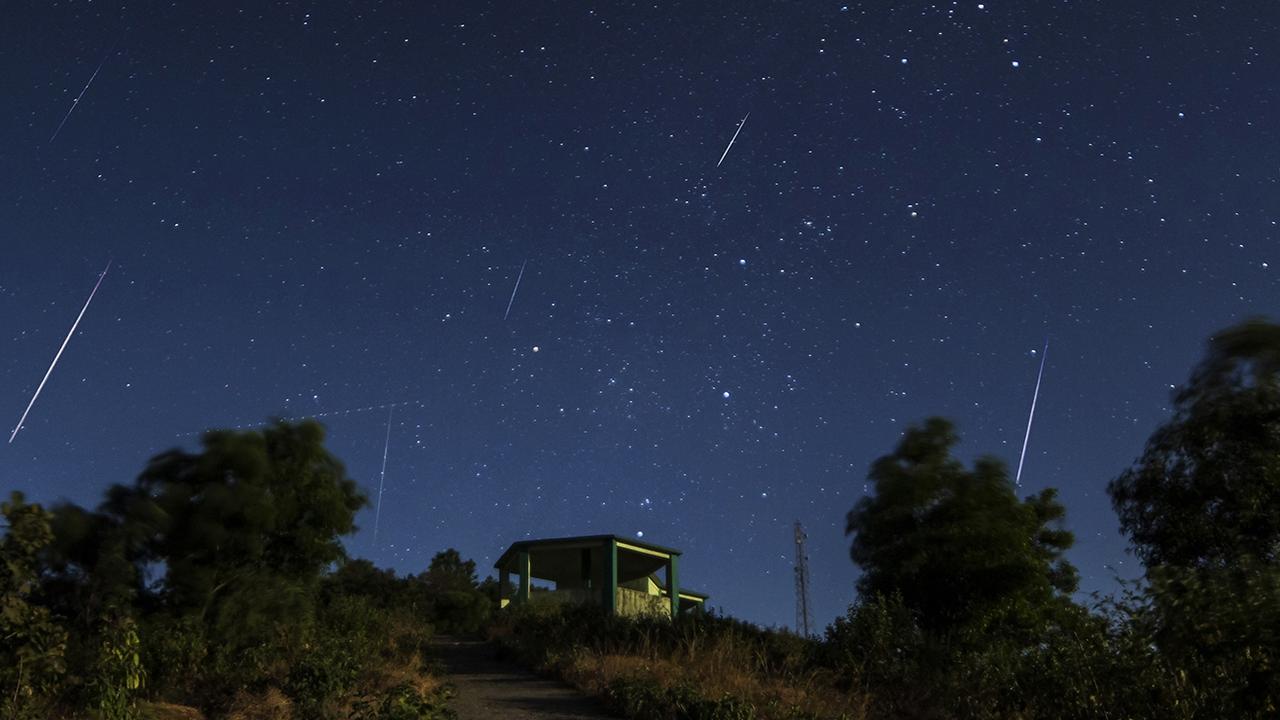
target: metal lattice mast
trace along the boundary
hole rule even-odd
[[[811,611],[809,597],[809,578],[808,559],[805,544],[807,537],[800,522],[796,521],[794,525],[795,560],[796,632],[802,636],[807,637],[812,636],[811,623]]]

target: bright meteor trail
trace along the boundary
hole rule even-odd
[[[1028,443],[1042,377],[1047,355],[1048,341],[1046,340],[1041,358],[1041,361],[1034,392],[1027,425],[1018,466],[1015,478],[1015,486],[1020,487],[1020,479]]]
[[[380,522],[380,512],[385,480],[385,474],[391,430],[392,413],[394,412],[394,404],[388,409],[388,416],[386,436],[384,444],[384,451],[382,462],[376,508],[375,512],[374,541],[375,545],[377,544]]]
[[[522,265],[515,283],[508,305],[504,314],[504,322],[508,317],[512,306],[527,263],[527,258]]]
[[[114,44],[109,52],[102,59],[84,87],[75,99],[54,132],[49,139],[48,144],[52,143],[63,128],[96,77],[104,65],[106,60],[115,49]]]
[[[749,116],[749,112],[747,115],[743,118],[733,136],[726,147],[719,160],[716,167],[720,167],[739,134],[746,121]]]
[[[34,403],[43,389],[53,370],[79,324],[111,266],[110,261],[99,277],[94,287],[49,367],[25,410],[10,436],[9,443],[11,444],[23,425]]]

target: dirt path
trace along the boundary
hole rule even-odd
[[[482,642],[438,637],[433,643],[435,652],[451,673],[447,679],[456,687],[457,695],[452,705],[461,720],[602,720],[613,717],[597,702],[578,693],[564,684],[538,676],[515,666],[498,661],[491,646]]]

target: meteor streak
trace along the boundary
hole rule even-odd
[[[380,511],[385,479],[385,474],[391,429],[391,423],[394,406],[393,404],[388,411],[388,416],[386,436],[385,440],[377,502],[375,513],[374,542],[376,547],[378,537],[380,521]]]
[[[1037,400],[1044,368],[1047,357],[1048,340],[1046,339],[1039,369],[1028,420],[1017,471],[1015,478],[1015,485],[1020,488],[1020,478],[1022,471]]]
[[[115,49],[114,44],[109,52],[102,59],[82,90],[73,102],[47,143],[51,144],[56,138],[65,125],[71,115],[78,106],[79,103],[102,68],[106,60]]]
[[[746,121],[749,116],[749,111],[745,117],[743,118],[734,134],[726,147],[719,160],[716,167],[720,167],[739,134]]]
[[[527,263],[527,258],[522,265],[513,289],[508,305],[504,314],[504,322],[508,317],[512,306]]]
[[[282,417],[278,418],[285,421],[294,421],[327,417],[336,417],[390,408],[397,406],[407,406],[411,405],[422,406],[424,402],[417,400],[408,400],[360,407],[340,409],[300,415]],[[258,421],[256,422],[238,422],[232,425],[221,426],[221,429],[235,430],[256,429],[263,426],[264,422]],[[197,436],[209,431],[209,427],[204,430],[176,433],[177,437]]]
[[[75,332],[88,307],[111,266],[110,260],[103,271],[58,351],[20,419],[12,432],[8,442],[11,444],[22,427],[31,409],[46,383],[72,336]]]

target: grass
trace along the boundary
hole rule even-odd
[[[840,689],[833,673],[814,662],[817,642],[761,628],[742,622],[711,616],[682,618],[675,624],[666,619],[625,619],[608,617],[590,608],[524,608],[504,615],[494,624],[494,638],[505,653],[530,666],[559,677],[586,693],[602,699],[621,715],[642,720],[861,720],[867,716],[867,698],[859,692]]]

